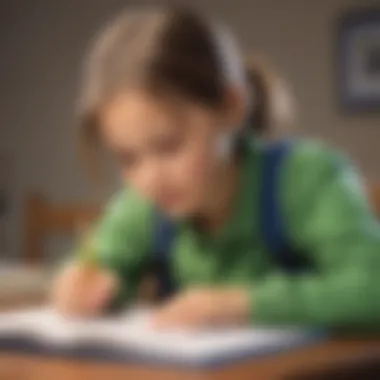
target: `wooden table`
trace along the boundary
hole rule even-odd
[[[252,360],[210,371],[198,371],[194,370],[188,371],[173,368],[157,367],[150,367],[138,365],[126,365],[88,361],[78,361],[66,359],[42,357],[9,353],[0,353],[0,380],[120,380],[130,379],[135,380],[201,380],[264,379],[285,379],[301,373],[315,372],[324,367],[340,365],[344,366],[356,360],[360,361],[374,355],[380,359],[380,339],[355,339],[351,338],[324,342],[303,349]],[[20,299],[12,299],[0,302],[0,310],[8,309],[17,306],[23,307],[27,304],[43,303],[44,296],[36,295]]]
[[[119,380],[131,379],[136,380],[198,380],[203,379],[207,380],[258,379],[286,379],[301,373],[311,373],[329,365],[347,365],[356,360],[361,360],[373,355],[377,355],[380,361],[380,342],[375,340],[345,340],[325,342],[309,348],[249,361],[224,368],[208,371],[184,371],[173,368],[155,367],[148,367],[136,365],[126,365],[80,361],[17,355],[4,353],[0,354],[0,380],[7,380]]]

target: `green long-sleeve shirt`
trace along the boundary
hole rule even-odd
[[[368,204],[357,175],[347,160],[338,154],[317,143],[298,141],[281,167],[280,187],[278,191],[286,230],[296,248],[308,256],[315,267],[314,273],[294,277],[281,272],[268,251],[260,231],[260,193],[263,156],[262,148],[257,145],[250,146],[242,159],[243,168],[237,197],[231,217],[221,229],[211,236],[199,233],[188,223],[179,223],[176,237],[170,257],[174,276],[179,286],[183,288],[195,285],[240,285],[250,290],[252,302],[252,321],[259,323],[317,325],[346,327],[352,325],[380,324],[380,227]],[[126,300],[134,295],[142,272],[152,256],[154,226],[154,207],[131,189],[125,189],[111,201],[97,231],[97,246],[100,262],[119,276],[122,286],[120,298]]]

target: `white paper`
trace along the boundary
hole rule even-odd
[[[194,364],[241,354],[251,352],[252,354],[276,350],[280,347],[290,346],[305,339],[310,333],[296,329],[266,329],[234,328],[208,331],[162,330],[155,330],[150,323],[152,313],[148,310],[136,309],[111,318],[91,319],[65,319],[50,308],[35,310],[28,310],[20,312],[11,312],[0,314],[0,339],[7,336],[22,335],[56,347],[67,347],[74,346],[79,343],[86,343],[126,350],[158,360],[180,361]]]

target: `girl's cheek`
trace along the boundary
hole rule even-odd
[[[212,174],[211,172],[212,164],[210,161],[210,156],[208,152],[203,150],[204,151],[198,151],[188,155],[178,162],[177,172],[177,176],[182,179],[183,187],[191,191],[192,195],[199,197],[202,193],[207,184],[207,182]]]

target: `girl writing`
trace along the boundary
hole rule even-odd
[[[129,302],[135,298],[139,281],[152,260],[158,215],[164,215],[175,227],[175,236],[170,248],[170,271],[177,290],[157,311],[154,322],[160,326],[184,326],[199,327],[212,323],[252,323],[316,325],[345,327],[372,324],[380,319],[380,287],[378,281],[380,265],[380,229],[360,188],[360,182],[350,164],[338,154],[321,145],[305,141],[295,141],[277,173],[276,194],[287,235],[308,266],[306,271],[289,273],[279,266],[264,239],[261,227],[262,188],[265,175],[265,145],[257,138],[287,121],[280,93],[259,66],[246,70],[233,37],[221,24],[188,10],[159,8],[126,11],[109,25],[95,42],[87,62],[81,101],[80,127],[84,146],[91,151],[98,147],[106,147],[114,156],[127,186],[112,199],[93,237],[97,255],[97,270],[90,276],[79,259],[64,269],[56,282],[54,297],[57,307],[65,313],[88,315],[102,312],[112,304]]]

